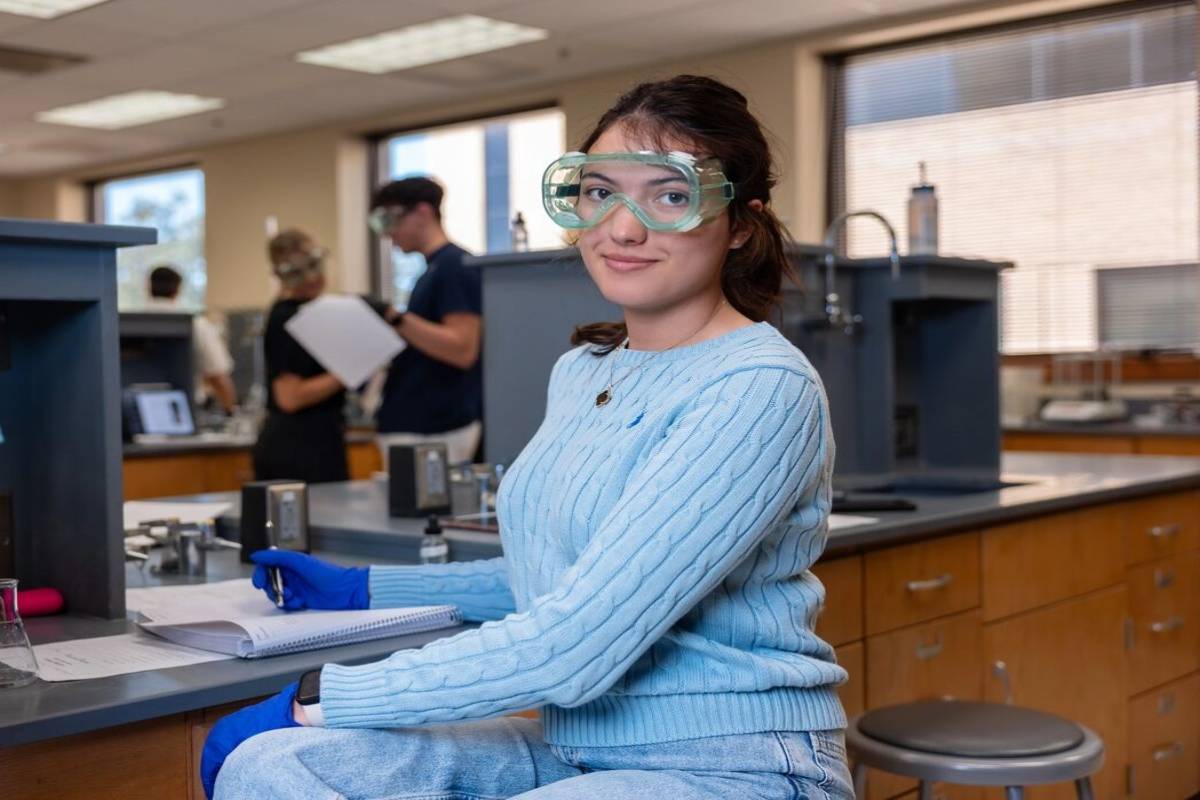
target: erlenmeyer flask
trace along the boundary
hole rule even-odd
[[[0,688],[22,686],[30,683],[37,678],[37,665],[35,656],[19,613],[17,598],[18,579],[0,578]]]

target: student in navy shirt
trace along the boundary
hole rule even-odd
[[[378,443],[386,463],[389,446],[436,441],[446,442],[450,464],[471,461],[479,444],[482,427],[482,383],[480,361],[482,321],[481,280],[477,271],[463,266],[463,257],[469,253],[449,240],[441,224],[442,187],[427,177],[414,177],[392,182],[379,189],[372,198],[371,227],[405,253],[422,252],[429,267],[414,286],[405,312],[389,311],[386,316],[409,346],[392,361],[377,414]]]

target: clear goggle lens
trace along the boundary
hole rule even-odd
[[[309,251],[296,252],[283,261],[275,265],[276,274],[284,285],[290,287],[298,286],[323,273],[328,252],[322,248],[316,248]]]
[[[619,153],[590,155],[570,153],[552,163],[543,176],[543,201],[548,214],[560,226],[570,229],[586,229],[596,225],[619,204],[629,209],[647,228],[658,231],[682,231],[691,229],[718,216],[734,196],[734,186],[726,179],[717,160],[696,161],[691,155],[679,153]]]
[[[368,217],[368,225],[375,234],[382,236],[406,214],[408,209],[401,207],[381,207],[373,210]]]

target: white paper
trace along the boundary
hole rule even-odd
[[[313,610],[286,612],[277,608],[246,579],[206,584],[126,589],[126,608],[145,630],[182,645],[251,658],[296,650],[312,649],[446,627],[459,623],[461,619],[456,609],[450,606],[346,610]]]
[[[869,524],[878,522],[878,518],[843,514],[830,514],[828,518],[828,529],[832,531],[837,529]]]
[[[126,501],[123,506],[123,526],[125,530],[136,529],[142,522],[178,518],[182,524],[193,523],[216,518],[230,508],[231,504],[227,502],[166,502],[144,501]]]
[[[72,640],[33,646],[39,669],[39,678],[52,682],[97,678],[143,671],[163,669],[228,659],[232,656],[181,646],[143,633],[131,633],[105,637]]]
[[[324,295],[306,303],[285,325],[286,330],[327,370],[349,388],[360,387],[380,368],[405,348],[405,343],[389,325],[360,297],[349,295]]]
[[[126,589],[126,609],[131,616],[139,615],[142,621],[167,624],[221,620],[237,620],[242,618],[274,615],[285,616],[289,613],[275,607],[263,592],[255,588],[247,578],[207,583],[164,587],[130,588]]]

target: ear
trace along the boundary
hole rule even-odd
[[[742,221],[732,226],[731,232],[730,249],[739,249],[746,243],[752,232],[751,225],[744,221]],[[756,214],[762,212],[764,205],[761,200],[753,199],[747,204],[750,211]]]

